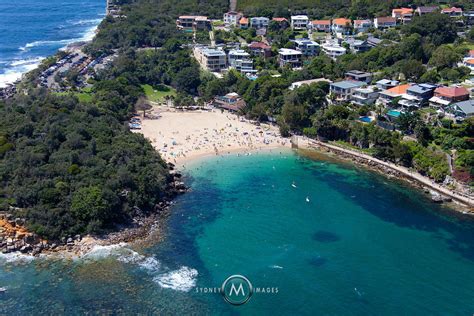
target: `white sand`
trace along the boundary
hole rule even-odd
[[[290,140],[281,137],[277,127],[265,124],[257,126],[244,119],[232,114],[218,110],[208,111],[193,111],[189,112],[176,111],[167,107],[154,107],[153,113],[162,116],[157,119],[142,119],[142,129],[138,131],[148,138],[166,161],[177,164],[181,164],[192,159],[208,155],[222,155],[234,152],[242,152],[282,147],[290,147]]]

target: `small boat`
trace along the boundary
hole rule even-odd
[[[308,202],[309,204],[310,200],[309,197],[306,197],[306,202]]]
[[[0,293],[3,293],[7,291],[7,288],[3,287],[0,287]]]
[[[291,186],[294,188],[296,188],[297,187],[294,181]]]

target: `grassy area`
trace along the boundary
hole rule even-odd
[[[93,98],[93,94],[90,87],[82,89],[80,92],[59,92],[55,94],[60,95],[67,95],[72,94],[78,98],[80,102],[87,103],[87,102],[91,102]]]
[[[152,101],[153,102],[160,102],[164,101],[165,96],[176,96],[176,90],[172,88],[167,86],[162,85],[164,86],[157,87],[155,88],[150,85],[146,84],[148,85],[142,85],[142,87],[148,100]]]
[[[366,148],[362,149],[356,146],[354,146],[344,141],[331,141],[328,143],[344,148],[360,152],[370,155],[373,155],[374,151],[374,150],[370,148]]]

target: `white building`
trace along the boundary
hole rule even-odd
[[[335,60],[336,59],[340,56],[346,54],[346,48],[340,46],[337,40],[327,40],[326,42],[321,45],[322,51],[331,58]]]
[[[292,49],[281,48],[279,51],[279,63],[280,67],[284,67],[288,65],[293,69],[302,67],[301,57],[302,59],[302,52]]]
[[[196,46],[193,51],[195,59],[196,59],[203,69],[213,72],[221,72],[227,68],[227,57],[224,51],[203,46]]]
[[[306,30],[308,26],[309,20],[308,16],[304,15],[297,15],[295,16],[291,16],[291,28],[294,30]]]
[[[250,26],[257,29],[263,28],[267,28],[269,24],[269,18],[265,17],[252,17],[250,20]]]
[[[242,13],[234,11],[230,11],[224,14],[224,24],[227,26],[238,26],[240,19],[243,17]]]
[[[231,50],[228,54],[228,61],[229,67],[235,69],[241,73],[244,74],[252,73],[256,73],[257,71],[253,69],[253,61],[250,56],[250,54],[243,50]]]

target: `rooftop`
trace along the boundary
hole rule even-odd
[[[436,11],[437,9],[438,11],[438,7],[434,6],[421,6],[417,8],[417,11],[421,13],[431,13]]]
[[[460,13],[463,12],[462,8],[454,7],[450,7],[452,8],[446,8],[441,10],[442,13],[451,13],[456,12]]]
[[[468,115],[470,114],[474,114],[474,99],[471,100],[463,101],[455,103],[454,106],[456,106],[460,110],[466,114]]]
[[[262,42],[253,42],[247,47],[252,48],[267,49],[271,49],[271,46],[268,45]]]
[[[291,19],[294,20],[307,20],[309,19],[308,16],[304,15],[294,15],[296,16],[291,16]]]
[[[406,93],[408,88],[410,87],[410,84],[403,84],[389,89],[384,91],[384,93],[386,93],[394,95],[401,95]]]
[[[355,81],[344,80],[346,81],[334,82],[336,83],[331,83],[331,86],[339,88],[344,89],[358,88],[366,85],[367,84],[365,82]]]
[[[248,24],[249,23],[248,18],[244,17],[242,17],[239,22],[241,24]]]
[[[399,83],[399,81],[386,79],[382,79],[378,81],[377,80],[376,84],[387,85],[387,84],[394,85],[398,85]]]
[[[378,17],[376,18],[377,22],[378,23],[396,23],[396,18],[392,17]]]
[[[279,22],[283,22],[288,21],[286,18],[280,17],[275,17],[271,19],[274,21]]]
[[[392,10],[392,15],[393,13],[403,15],[411,13],[413,13],[413,9],[409,8],[397,8]]]
[[[469,95],[469,91],[466,88],[462,87],[438,87],[437,89],[436,87],[435,93],[445,96],[450,97],[457,97],[462,96]]]
[[[352,23],[350,19],[342,18],[337,18],[333,20],[332,23],[336,25],[344,26],[348,25],[352,25]]]
[[[317,25],[329,25],[331,24],[331,20],[314,20],[310,22],[312,23],[310,24]]]
[[[284,55],[300,55],[302,54],[301,51],[296,50],[292,49],[282,48],[280,49],[279,50],[279,54]]]

